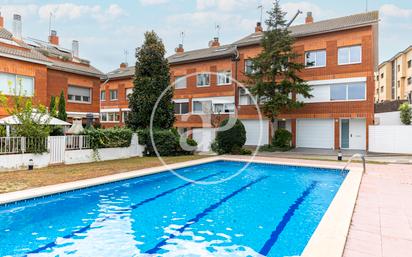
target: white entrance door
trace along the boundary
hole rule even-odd
[[[261,146],[269,143],[269,121],[267,120],[262,120],[261,126],[259,120],[241,120],[245,128],[246,132],[246,141],[245,145],[254,146]]]
[[[297,147],[309,148],[313,148],[334,149],[334,119],[297,119],[296,136],[296,143]]]
[[[350,132],[349,139],[349,145],[350,149],[362,150],[366,150],[366,120],[364,119],[351,119],[349,124],[349,134]]]
[[[192,130],[192,135],[194,140],[198,143],[197,150],[197,151],[206,152],[211,151],[210,147],[215,138],[215,129],[211,128],[196,128]]]

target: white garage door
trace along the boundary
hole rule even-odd
[[[297,122],[296,137],[297,135],[296,141],[297,147],[315,148],[334,149],[334,123],[333,119],[298,119]]]
[[[247,140],[246,141],[245,145],[255,146],[260,145],[264,145],[269,143],[269,121],[267,120],[263,120],[262,123],[262,128],[260,128],[260,121],[258,120],[241,120],[245,127]],[[261,136],[261,140],[260,137],[260,131],[262,132]],[[259,144],[259,140],[260,138],[260,142]]]
[[[198,143],[197,151],[206,152],[211,151],[210,147],[215,138],[215,130],[211,128],[196,128],[192,130],[193,139]]]

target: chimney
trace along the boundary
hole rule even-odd
[[[1,11],[0,14],[0,28],[3,28],[4,26],[4,19],[1,15]]]
[[[16,39],[21,40],[22,38],[22,25],[21,16],[17,14],[14,14],[13,17],[13,35]]]
[[[59,45],[59,37],[57,36],[57,32],[55,30],[51,30],[51,33],[49,37],[49,42],[54,45]]]
[[[74,57],[78,58],[79,56],[79,42],[77,40],[73,40],[72,43],[72,53],[73,57]]]
[[[120,69],[124,69],[128,67],[128,63],[124,62],[123,61],[120,65]]]
[[[264,31],[263,30],[261,23],[262,22],[257,22],[255,29],[255,31],[256,33]]]
[[[312,12],[307,12],[307,15],[305,21],[306,24],[313,23],[314,21],[312,14]]]
[[[183,44],[179,44],[177,48],[175,48],[175,50],[176,54],[180,54],[184,53],[184,51]]]
[[[209,43],[209,47],[211,47],[216,48],[220,46],[219,39],[220,38],[216,37],[211,41]]]

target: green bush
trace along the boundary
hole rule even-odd
[[[400,113],[400,117],[401,121],[404,125],[411,125],[412,115],[412,110],[408,103],[403,103],[399,108]]]
[[[6,135],[6,127],[1,125],[0,126],[0,137],[5,137]]]
[[[64,134],[64,128],[61,126],[51,126],[50,131],[50,136],[63,136]]]
[[[157,150],[160,156],[173,156],[193,154],[195,151],[187,151],[183,149],[180,145],[179,140],[180,140],[180,136],[175,129],[153,129],[153,140]],[[138,132],[139,144],[145,145],[145,156],[157,156],[153,146],[151,138],[149,128],[144,130],[139,130]],[[195,140],[188,138],[186,143],[190,146],[197,146],[197,142]]]
[[[91,128],[85,130],[85,135],[90,136],[90,143],[92,149],[107,148],[128,147],[130,146],[133,133],[132,129],[126,128],[122,128],[114,127],[116,128],[102,129],[97,129]]]
[[[272,140],[272,144],[274,147],[283,148],[287,148],[291,146],[292,137],[292,133],[285,129],[277,129],[274,136]]]
[[[220,154],[233,153],[235,154],[241,150],[246,141],[246,131],[244,126],[240,120],[236,120],[235,124],[230,128],[226,130],[217,132],[216,139],[212,146],[212,150]],[[220,127],[224,127],[229,121],[229,119],[224,119],[220,125]]]

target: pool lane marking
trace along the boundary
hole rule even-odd
[[[195,217],[191,219],[183,226],[176,230],[179,234],[169,234],[169,236],[161,241],[155,246],[149,250],[145,251],[145,253],[150,254],[154,254],[158,252],[161,248],[162,246],[166,245],[168,240],[172,239],[178,236],[187,228],[194,224],[214,210],[230,199],[243,191],[249,187],[263,180],[268,178],[268,176],[263,176],[258,179],[255,180],[240,188],[223,198],[217,202],[211,205],[205,209],[200,213],[198,213]]]
[[[278,224],[275,229],[271,234],[269,238],[265,243],[259,252],[261,255],[266,256],[271,250],[273,246],[277,241],[280,235],[288,223],[291,219],[295,212],[304,201],[309,194],[313,191],[317,185],[318,181],[313,181],[306,189],[301,195],[300,197],[296,199],[294,203],[288,208],[287,212],[283,215],[282,219]]]
[[[228,172],[226,171],[222,171],[220,172],[214,173],[207,176],[202,177],[198,179],[193,182],[188,182],[182,185],[168,190],[161,193],[153,197],[151,197],[140,202],[136,204],[134,204],[127,208],[122,209],[122,211],[118,211],[113,213],[113,215],[122,214],[124,211],[136,209],[141,206],[147,203],[154,201],[159,198],[167,195],[181,189],[191,185],[198,181],[202,181],[218,175],[224,173]],[[34,250],[28,252],[25,256],[27,256],[27,254],[32,254],[39,253],[49,248],[52,248],[56,246],[56,240]],[[74,237],[75,235],[79,233],[83,233],[90,229],[91,229],[92,224],[83,227],[77,230],[71,232],[71,233],[64,236],[61,238],[68,239]],[[103,218],[96,221],[100,223],[105,221],[111,217],[108,216]]]

